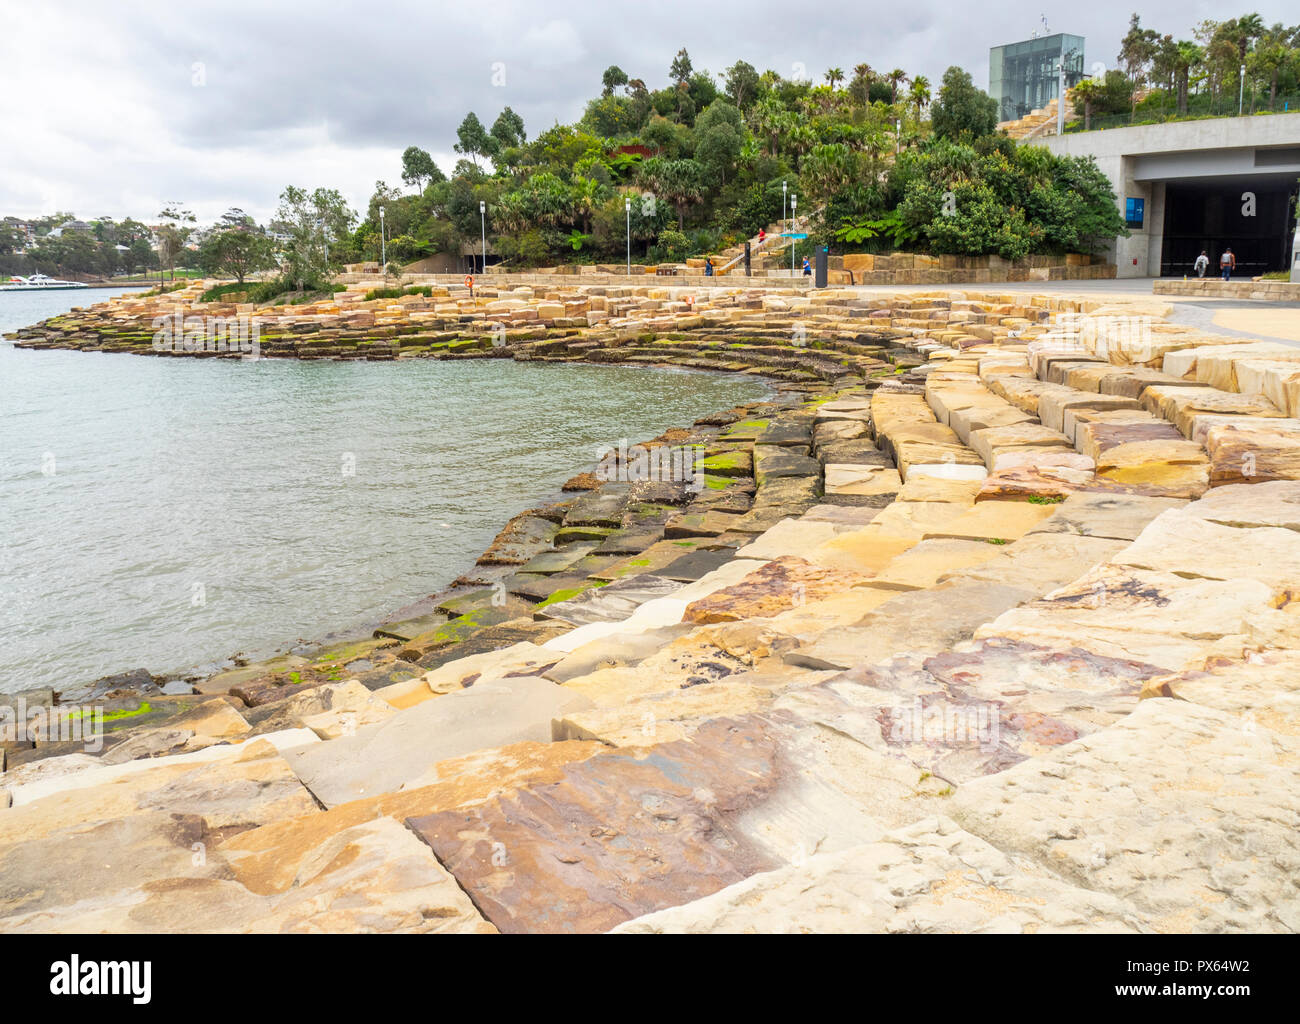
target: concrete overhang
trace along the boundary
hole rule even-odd
[[[1247,177],[1276,176],[1294,181],[1300,174],[1300,145],[1289,147],[1271,147],[1228,149],[1212,149],[1131,155],[1130,174],[1135,181],[1214,178],[1237,179]]]
[[[1154,180],[1184,177],[1202,177],[1300,173],[1300,113],[1215,118],[1134,126],[1044,138],[1040,143],[1058,155],[1092,156],[1101,161],[1120,159],[1127,161],[1126,169],[1136,180]]]

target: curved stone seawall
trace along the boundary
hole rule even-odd
[[[81,694],[103,708],[105,735],[95,751],[52,728],[78,711],[45,694],[46,716],[34,736],[6,744],[0,803],[0,927],[6,930],[733,931],[1295,931],[1300,923],[1294,871],[1300,860],[1300,599],[1300,364],[1292,347],[1213,337],[1165,322],[1160,305],[953,292],[897,297],[595,286],[535,293],[438,295],[345,310],[264,310],[268,355],[310,358],[505,358],[660,363],[759,373],[780,381],[774,400],[726,411],[611,457],[568,485],[575,498],[512,519],[470,574],[425,617],[383,628],[368,640],[209,678],[190,695]],[[161,305],[80,311],[21,333],[20,344],[150,351],[139,335]],[[669,451],[698,448],[689,474]]]

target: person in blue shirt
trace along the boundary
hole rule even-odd
[[[802,270],[803,276],[811,276],[812,272],[812,267],[807,257],[803,259]]]
[[[705,276],[714,276],[714,267],[711,260],[711,257],[706,257],[705,268],[704,267]]]

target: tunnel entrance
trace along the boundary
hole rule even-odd
[[[1229,247],[1236,257],[1235,278],[1246,278],[1290,267],[1291,238],[1295,229],[1295,199],[1298,185],[1293,177],[1261,176],[1210,181],[1170,181],[1166,183],[1160,275],[1165,276],[1194,276],[1195,260],[1203,249],[1211,261],[1206,277],[1218,274],[1219,256]],[[1243,193],[1254,194],[1253,216]]]

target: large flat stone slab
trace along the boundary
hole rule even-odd
[[[1163,513],[1147,526],[1134,542],[1114,557],[1115,564],[1175,574],[1182,577],[1224,580],[1253,580],[1261,582],[1278,592],[1294,587],[1300,579],[1300,532],[1272,527],[1229,527],[1191,514],[1185,510],[1170,510]]]
[[[804,803],[804,814],[813,821],[799,830],[764,833],[761,809],[807,791],[778,755],[780,744],[757,715],[708,722],[687,739],[648,748],[622,748],[562,767],[555,784],[503,792],[473,807],[410,818],[408,823],[433,849],[489,921],[505,932],[601,932],[630,919],[703,896],[784,862],[777,849],[794,849],[799,840],[839,849],[852,845],[855,835],[874,840],[881,832],[861,807],[830,787],[822,803]]]
[[[764,563],[742,580],[692,603],[685,609],[684,621],[702,624],[772,617],[801,606],[809,601],[844,593],[872,582],[871,576],[818,566],[796,556],[783,556]]]
[[[846,668],[877,662],[904,653],[935,654],[970,638],[979,628],[1002,612],[1032,598],[1034,593],[1018,587],[973,581],[943,583],[930,589],[905,592],[868,613],[857,626],[832,630],[800,644],[798,648],[783,656],[788,663],[817,669]]]
[[[952,814],[960,824],[1010,854],[1027,857],[1076,884],[1132,902],[1154,931],[1300,931],[1300,906],[1295,879],[1300,857],[1300,748],[1296,740],[1257,726],[1244,730],[1239,717],[1179,700],[1145,700],[1132,715],[1110,728],[995,775],[962,786],[953,798]]]
[[[1197,501],[1186,505],[1186,513],[1226,526],[1241,527],[1275,527],[1300,532],[1300,482],[1286,481],[1275,481],[1255,484],[1232,484],[1214,488]]]
[[[1188,504],[1184,499],[1085,493],[1071,495],[1063,502],[1054,506],[1053,514],[1031,530],[1031,535],[1055,533],[1129,541],[1134,540],[1151,521],[1167,510],[1182,508]]]
[[[224,836],[280,818],[315,813],[316,806],[268,737],[227,747],[219,756],[207,750],[104,768],[84,768],[68,776],[51,776],[14,789],[15,806],[0,812],[0,919],[19,917],[36,930],[59,927],[54,920],[76,904],[111,903],[158,880],[181,875],[196,880],[222,877],[222,863],[194,855],[218,844]]]
[[[1271,650],[1262,652],[1251,652],[1242,660],[1215,660],[1204,669],[1163,676],[1148,680],[1142,696],[1175,698],[1218,710],[1238,717],[1243,729],[1251,729],[1257,724],[1276,734],[1294,738],[1300,737],[1300,689],[1295,682],[1300,676],[1300,650]]]
[[[1119,899],[1065,883],[1043,868],[1010,860],[1004,853],[946,819],[935,816],[890,832],[877,842],[833,854],[820,854],[774,871],[758,874],[696,901],[636,918],[611,930],[619,934],[691,934],[977,933],[1138,932],[1135,910]]]
[[[641,574],[622,579],[603,587],[589,589],[568,600],[549,605],[536,614],[576,625],[582,625],[593,622],[621,621],[631,615],[641,605],[651,600],[670,595],[682,587],[682,583],[652,574]]]
[[[552,718],[588,705],[583,698],[541,677],[514,677],[495,680],[429,700],[396,714],[382,723],[358,729],[355,734],[286,754],[296,774],[326,808],[369,796],[396,791],[440,761],[485,749],[531,740],[542,741],[550,739]]]
[[[1109,561],[1114,554],[1126,547],[1123,541],[1063,534],[1043,534],[1031,533],[1006,546],[989,545],[996,555],[981,563],[963,567],[955,566],[939,578],[939,582],[983,582],[1015,587],[1040,597],[1073,581],[1099,564]]]
[[[1006,612],[976,631],[976,639],[1003,637],[1050,647],[1076,646],[1105,656],[1143,661],[1174,671],[1199,664],[1205,657],[1235,653],[1250,642],[1257,617],[1274,606],[1272,588],[1252,580],[1226,581],[1184,578],[1171,574],[1103,564],[1047,596]]]

